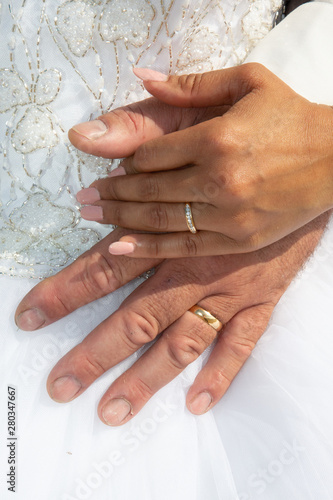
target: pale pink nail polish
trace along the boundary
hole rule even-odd
[[[108,175],[108,176],[112,178],[113,177],[121,176],[126,175],[126,171],[125,171],[124,167],[118,166],[120,167],[118,167],[110,172]]]
[[[91,221],[98,221],[103,220],[103,211],[102,207],[98,206],[83,206],[81,210],[81,217],[86,220]]]
[[[191,412],[197,415],[200,415],[206,412],[211,404],[212,403],[212,399],[211,395],[207,392],[202,392],[196,396],[192,401],[189,406]]]
[[[134,243],[122,241],[117,242],[113,243],[109,246],[109,252],[113,255],[126,255],[131,253],[134,251],[135,247]]]
[[[90,140],[94,140],[100,138],[106,133],[108,129],[105,123],[101,120],[92,120],[94,121],[84,122],[76,125],[71,129]]]
[[[164,82],[168,80],[168,75],[166,75],[157,71],[147,68],[133,68],[133,71],[135,75],[139,78],[144,81],[149,81]]]
[[[77,201],[81,204],[92,204],[101,199],[100,195],[97,189],[95,188],[85,188],[87,189],[83,189],[77,193],[76,197]]]

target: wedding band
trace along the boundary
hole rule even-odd
[[[187,226],[191,233],[194,234],[198,231],[197,230],[194,223],[193,218],[191,207],[190,203],[185,203],[185,214]]]
[[[197,305],[193,305],[189,310],[189,312],[191,312],[197,316],[210,326],[216,330],[217,332],[221,330],[223,326],[221,322],[208,311]]]

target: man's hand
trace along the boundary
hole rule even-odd
[[[253,253],[204,258],[167,260],[159,264],[155,275],[146,281],[125,300],[120,309],[104,321],[58,362],[49,375],[47,386],[50,396],[56,401],[67,402],[79,396],[103,373],[161,334],[154,344],[122,375],[112,384],[100,401],[98,413],[103,422],[110,425],[121,425],[136,415],[152,395],[176,376],[202,353],[216,338],[216,331],[187,310],[195,304],[199,304],[223,322],[224,327],[205,366],[198,375],[187,396],[187,406],[192,413],[201,414],[213,407],[223,395],[246,360],[265,329],[273,308],[296,273],[314,249],[324,229],[328,215],[323,216],[271,246]],[[57,275],[39,284],[23,299],[16,313],[16,320],[19,328],[32,330],[49,324],[75,309],[112,291],[157,262],[113,257],[108,253],[108,246],[116,234],[112,234]]]

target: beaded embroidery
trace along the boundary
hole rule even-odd
[[[2,45],[0,55],[0,120],[1,124],[0,167],[1,216],[0,231],[0,274],[42,278],[58,271],[107,234],[112,228],[80,220],[75,194],[78,190],[88,185],[97,177],[105,176],[118,162],[93,157],[74,150],[68,142],[66,131],[75,123],[91,119],[113,108],[148,97],[143,87],[132,74],[132,66],[149,67],[167,73],[182,73],[206,71],[241,63],[249,51],[271,28],[281,8],[282,1],[277,0],[103,0],[13,0],[0,5],[0,27],[2,35]]]

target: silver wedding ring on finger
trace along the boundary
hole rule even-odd
[[[190,203],[185,203],[185,214],[187,226],[191,233],[194,234],[198,231],[197,230],[194,223],[193,216]]]
[[[223,325],[221,322],[208,311],[204,309],[198,305],[193,305],[189,310],[189,312],[193,313],[218,332],[222,329]]]

